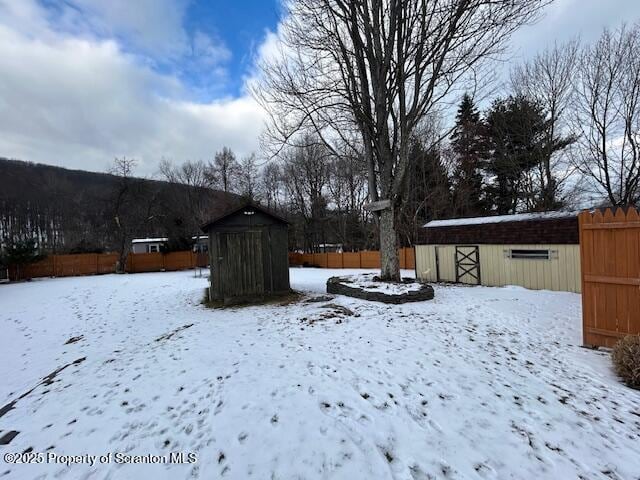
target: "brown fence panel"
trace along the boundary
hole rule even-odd
[[[343,264],[344,268],[353,268],[357,269],[361,268],[361,257],[360,252],[347,252],[342,254],[343,256]]]
[[[49,256],[41,260],[32,264],[24,265],[19,268],[15,266],[10,266],[8,272],[10,280],[18,280],[32,278],[36,278],[54,276],[54,256]]]
[[[151,272],[164,270],[164,253],[153,252],[155,253],[149,253],[129,254],[127,261],[127,272],[132,273]]]
[[[303,255],[303,254],[296,252],[289,252],[288,256],[289,258],[289,265],[292,266],[299,266],[304,264]]]
[[[312,260],[311,264],[321,268],[328,268],[328,254],[326,253],[313,253],[312,256]]]
[[[361,257],[361,268],[380,268],[381,265],[380,260],[380,251],[360,251]]]
[[[401,269],[405,269],[406,267],[406,255],[404,247],[398,250],[398,252],[399,264]]]
[[[403,248],[404,254],[405,265],[404,268],[412,270],[415,270],[415,249],[413,248]]]
[[[172,252],[165,254],[164,259],[164,269],[168,271],[174,271],[187,269],[195,267],[196,263],[196,255],[190,251],[181,251],[177,252]]]
[[[76,254],[74,255],[58,255],[54,256],[54,276],[59,277],[90,275],[97,273],[98,254]]]
[[[343,254],[341,253],[327,253],[327,267],[330,268],[342,268],[344,267],[343,262]]]
[[[116,273],[116,266],[119,256],[117,253],[109,253],[105,254],[99,254],[97,261],[97,274]]]
[[[21,270],[20,278],[37,278],[41,277],[54,276],[55,272],[55,256],[50,256],[40,261],[29,265],[27,265],[22,267]]]
[[[209,254],[206,252],[198,252],[196,255],[196,266],[201,268],[205,268],[209,266]]]
[[[615,214],[608,208],[604,213],[598,210],[594,213],[584,212],[579,215],[582,282],[583,324],[583,340],[586,345],[611,347],[622,337],[628,334],[640,334],[640,217],[635,209],[629,208],[626,213],[618,208]]]

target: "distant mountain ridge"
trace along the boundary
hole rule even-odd
[[[13,241],[35,237],[46,251],[57,252],[107,251],[117,248],[118,239],[114,235],[114,197],[121,181],[120,177],[111,174],[68,169],[56,166],[0,158],[0,242],[5,245]],[[171,184],[165,181],[131,177],[128,203],[121,214],[130,220],[132,236],[167,236],[174,248],[185,248],[198,229],[198,222],[188,200],[193,197],[193,188],[182,185]],[[203,194],[203,206],[199,214],[204,218],[217,216],[237,204],[241,199],[235,194],[207,189]]]

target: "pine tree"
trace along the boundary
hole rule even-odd
[[[39,249],[35,239],[25,239],[27,240],[17,241],[7,246],[0,260],[0,265],[12,266],[15,267],[15,279],[19,281],[21,274],[21,267],[35,262],[45,257],[39,253]]]
[[[522,96],[512,96],[505,99],[496,99],[487,115],[487,136],[491,154],[487,164],[487,170],[493,180],[487,190],[498,214],[512,214],[519,210],[535,210],[536,200],[541,194],[538,187],[532,182],[530,172],[536,167],[540,165],[540,161],[547,148],[546,140],[547,122],[543,109],[536,103]]]
[[[455,126],[452,136],[452,149],[454,153],[455,165],[453,172],[453,192],[455,212],[456,216],[464,217],[485,215],[488,211],[487,203],[484,197],[482,168],[484,160],[483,156],[485,150],[484,146],[483,125],[478,111],[471,97],[466,93],[462,99],[457,113]]]

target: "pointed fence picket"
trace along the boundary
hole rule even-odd
[[[640,334],[640,216],[635,208],[630,207],[626,210],[619,208],[614,211],[607,209],[605,211],[583,212],[579,215],[582,276],[583,332],[584,345],[611,347],[621,338],[629,334]]]

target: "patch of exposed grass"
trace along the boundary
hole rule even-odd
[[[253,300],[229,304],[226,304],[222,301],[209,301],[208,289],[205,289],[201,304],[208,308],[218,309],[237,308],[265,305],[285,306],[297,303],[302,301],[307,297],[300,292],[291,289],[287,294],[266,296],[260,299]]]

